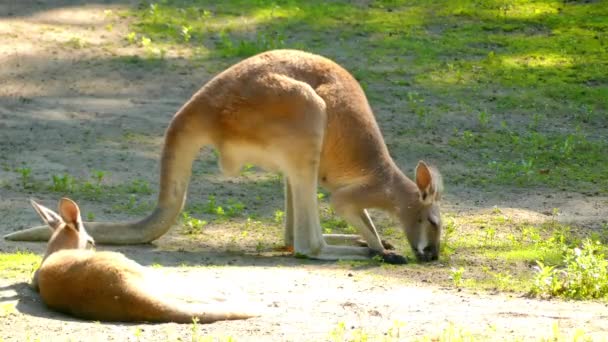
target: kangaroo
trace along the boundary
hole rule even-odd
[[[193,161],[203,146],[211,145],[218,150],[220,167],[225,174],[236,175],[244,163],[250,163],[283,173],[285,182],[285,245],[296,253],[310,258],[327,260],[368,258],[372,255],[380,255],[388,262],[405,264],[406,258],[386,249],[367,211],[371,207],[387,211],[398,219],[417,258],[423,262],[438,259],[442,225],[439,207],[442,185],[440,172],[421,161],[415,169],[415,182],[406,177],[390,156],[372,111],[360,84],[343,68],[325,57],[295,50],[273,50],[245,59],[222,72],[209,81],[182,106],[172,119],[166,131],[160,165],[160,188],[157,204],[153,212],[141,220],[123,223],[87,222],[87,228],[98,243],[113,244],[149,243],[166,233],[177,218],[184,204]],[[331,203],[337,213],[358,230],[368,247],[328,244],[334,238],[355,239],[359,236],[322,235],[317,206],[317,188],[319,184],[331,193]],[[45,228],[36,227],[6,235],[11,240],[44,240],[49,234]]]
[[[154,281],[146,276],[146,269],[137,263],[116,252],[96,252],[86,247],[95,244],[86,231],[80,216],[80,210],[76,203],[69,199],[63,197],[59,203],[59,214],[31,200],[31,204],[42,219],[51,229],[52,233],[47,250],[40,267],[35,273],[31,286],[39,292],[44,303],[51,309],[83,319],[105,321],[137,321],[191,323],[196,317],[202,324],[223,320],[245,319],[256,316],[251,313],[232,311],[227,307],[220,304],[212,304],[196,305],[163,299],[161,292],[154,288]]]

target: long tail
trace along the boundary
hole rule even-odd
[[[203,324],[226,320],[240,320],[247,319],[259,316],[260,314],[226,306],[222,304],[208,304],[194,307],[192,308],[176,308],[166,313],[166,316],[160,316],[158,321],[167,322],[188,323],[192,323],[194,319]],[[187,306],[196,306],[191,304]],[[154,319],[149,320],[154,322]]]
[[[211,323],[224,320],[241,320],[259,316],[265,311],[259,306],[243,303],[228,303],[224,302],[202,303],[189,303],[179,299],[171,298],[161,292],[149,291],[152,284],[147,283],[138,288],[133,288],[126,295],[129,299],[129,305],[125,307],[123,303],[111,302],[112,310],[107,310],[101,311],[89,309],[86,318],[104,321],[136,321],[159,322],[193,323],[194,318],[199,323]]]
[[[157,205],[152,213],[142,219],[137,221],[117,223],[101,222],[84,222],[87,232],[99,243],[104,244],[130,244],[147,243],[156,239],[165,234],[176,220],[185,202],[187,189],[191,174],[192,164],[202,146],[210,143],[209,137],[204,130],[203,120],[204,112],[200,102],[193,98],[181,108],[172,120],[166,131],[161,161],[160,180],[160,187]],[[47,226],[38,226],[6,235],[5,239],[17,241],[47,241],[50,237],[51,233]]]

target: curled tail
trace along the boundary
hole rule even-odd
[[[84,222],[86,229],[98,244],[129,244],[148,243],[165,234],[176,220],[185,202],[187,189],[191,174],[192,164],[202,147],[211,142],[202,123],[205,114],[202,104],[193,98],[175,115],[166,131],[160,169],[160,188],[157,204],[153,212],[146,217],[137,221],[117,223],[101,222]],[[18,241],[46,241],[51,237],[51,232],[47,226],[38,226],[6,235],[4,239]]]

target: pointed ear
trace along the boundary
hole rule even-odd
[[[78,206],[75,202],[68,198],[62,198],[59,203],[59,212],[61,216],[66,223],[73,223],[76,229],[79,229],[79,225],[81,222],[80,211]]]
[[[30,203],[45,223],[47,223],[52,230],[56,229],[64,222],[60,215],[56,213],[48,208],[39,204],[32,199],[30,199]]]
[[[432,177],[431,172],[427,164],[423,161],[419,161],[415,171],[416,175],[415,179],[418,187],[421,193],[429,192],[432,184]]]

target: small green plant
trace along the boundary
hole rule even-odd
[[[252,164],[246,163],[240,173],[243,176],[247,176],[253,174],[254,169],[255,171],[255,166]]]
[[[127,186],[126,190],[128,193],[137,194],[151,194],[152,190],[148,182],[144,180],[136,179],[135,179]]]
[[[440,245],[440,255],[443,257],[451,255],[453,252],[452,244],[455,236],[456,228],[455,222],[453,218],[446,218],[443,231],[443,235],[442,242]]]
[[[65,193],[72,191],[75,184],[75,179],[71,175],[67,174],[60,175],[52,175],[51,179],[52,183],[50,186],[50,190],[54,192]]]
[[[478,115],[478,120],[479,126],[483,129],[489,128],[488,127],[490,121],[490,118],[487,112],[485,111],[481,111]]]
[[[75,48],[76,49],[80,49],[86,47],[87,44],[82,38],[78,37],[73,37],[65,43],[69,47]]]
[[[502,273],[495,273],[494,276],[495,280],[497,284],[497,288],[500,290],[505,290],[509,288],[513,281],[513,278],[509,272],[506,272]]]
[[[99,170],[92,170],[92,174],[91,176],[98,186],[100,186],[103,180],[107,174],[107,172]]]
[[[193,342],[197,342],[199,339],[199,323],[198,325],[199,319],[195,317],[195,318],[192,319],[191,332],[191,341]]]
[[[342,233],[355,233],[356,229],[348,224],[346,221],[341,218],[330,213],[330,216],[321,217],[321,225],[325,234],[331,234],[336,230]]]
[[[183,233],[188,234],[198,234],[202,233],[203,229],[207,224],[207,222],[190,216],[190,215],[187,211],[182,212]]]
[[[229,198],[225,206],[218,205],[217,201],[215,196],[209,195],[206,203],[203,209],[204,213],[215,215],[220,218],[230,218],[234,217],[239,216],[244,212],[245,206],[242,202]]]
[[[184,42],[189,42],[192,36],[191,35],[192,27],[188,25],[183,25],[182,27],[181,25],[180,33]]]
[[[331,341],[336,342],[341,342],[345,341],[346,327],[344,322],[339,322],[329,333],[329,337]]]
[[[20,174],[20,179],[22,187],[25,189],[29,188],[31,185],[31,175],[32,171],[31,168],[27,167],[22,167],[24,168],[19,168],[15,170]]]
[[[281,210],[276,210],[274,213],[274,222],[278,224],[279,224],[283,223],[285,214],[285,212]]]
[[[128,42],[128,43],[133,45],[134,44],[137,42],[137,34],[135,32],[131,32],[127,34],[126,39]]]
[[[217,210],[217,204],[215,196],[211,195],[209,195],[205,206],[203,210],[205,213],[210,214],[215,214]]]
[[[450,273],[450,277],[452,280],[453,284],[457,287],[461,287],[464,283],[463,275],[465,271],[466,270],[462,267],[457,268],[459,269],[453,268],[451,268]]]
[[[137,326],[133,328],[133,334],[137,341],[140,341],[142,336],[143,331],[140,326],[139,328]]]
[[[490,245],[494,243],[494,240],[496,236],[497,230],[496,232],[496,227],[492,226],[488,227],[487,227],[485,231],[485,243]]]
[[[406,323],[398,320],[394,320],[392,327],[388,328],[387,334],[390,338],[394,338],[398,339],[401,338],[401,333],[402,329],[406,326]]]
[[[257,253],[261,253],[265,248],[265,245],[263,241],[259,240],[257,243],[255,248]]]
[[[243,203],[230,198],[227,202],[225,213],[225,215],[229,217],[233,217],[240,216],[243,211],[244,211],[245,207]]]

